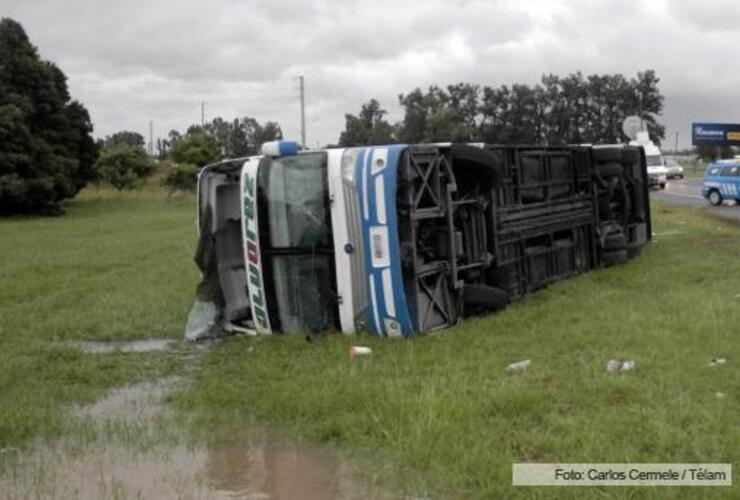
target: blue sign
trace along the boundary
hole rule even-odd
[[[695,121],[692,125],[692,144],[696,146],[736,146],[740,145],[740,124],[697,123]]]

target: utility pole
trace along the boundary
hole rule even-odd
[[[299,75],[300,93],[301,121],[301,143],[302,147],[306,148],[306,141],[305,118],[305,90],[304,77]]]
[[[674,149],[674,153],[675,155],[678,151],[678,144],[679,132],[680,131],[676,130],[675,135]]]
[[[154,155],[153,134],[153,121],[149,119],[149,155],[152,156]]]
[[[201,127],[204,128],[205,120],[205,103],[203,100],[201,103]]]

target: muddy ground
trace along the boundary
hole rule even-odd
[[[101,399],[87,406],[70,409],[79,428],[71,437],[54,441],[37,441],[29,451],[4,450],[8,464],[0,478],[0,497],[10,499],[44,498],[140,498],[217,499],[221,498],[266,499],[344,499],[393,498],[359,478],[354,464],[335,449],[292,442],[256,424],[247,429],[210,429],[204,436],[192,437],[165,402],[169,394],[188,383],[187,377],[170,377],[114,389]],[[124,352],[136,353],[170,349],[178,344],[171,341],[153,339],[147,341],[104,343],[78,343],[74,345],[94,355],[118,349]]]

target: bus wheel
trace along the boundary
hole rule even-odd
[[[715,189],[709,192],[708,199],[711,205],[716,206],[717,206],[721,205],[722,201],[722,197],[719,191]]]

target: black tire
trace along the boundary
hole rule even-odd
[[[622,159],[622,148],[618,147],[593,147],[592,150],[592,157],[595,162],[620,162]]]
[[[603,252],[602,257],[602,262],[606,268],[608,267],[626,262],[628,259],[628,251],[625,249],[619,250],[607,251]]]
[[[661,190],[665,190],[666,186],[666,183],[661,183],[659,187],[660,187]]]
[[[638,163],[640,159],[639,152],[636,148],[622,148],[621,153],[621,159],[622,163],[629,164],[633,164]]]
[[[463,288],[463,298],[466,314],[473,314],[504,309],[509,302],[509,296],[507,292],[499,288],[485,285],[475,284],[466,284]]]
[[[707,197],[710,204],[714,206],[719,206],[721,205],[723,200],[721,194],[717,189],[713,189],[708,193],[708,197]]]
[[[599,175],[603,178],[620,176],[623,174],[624,170],[623,166],[617,162],[607,162],[605,163],[597,164],[594,168],[596,169]]]
[[[613,233],[606,236],[603,247],[606,250],[621,250],[627,247],[627,241],[626,237],[624,233]]]

